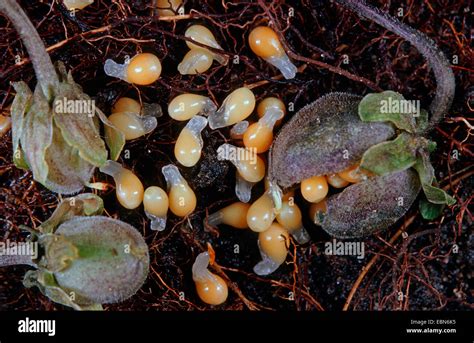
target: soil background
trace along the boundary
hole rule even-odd
[[[442,217],[430,222],[422,220],[416,205],[391,229],[365,240],[365,258],[324,255],[324,244],[332,238],[305,218],[305,225],[311,236],[310,243],[299,246],[291,245],[287,263],[267,277],[258,277],[251,270],[259,258],[256,233],[222,226],[213,228],[202,225],[206,215],[234,201],[234,167],[216,159],[216,148],[229,137],[228,129],[212,131],[207,128],[203,134],[205,145],[201,162],[193,169],[180,168],[198,196],[198,209],[185,221],[170,215],[166,231],[157,233],[150,230],[142,209],[127,211],[117,204],[112,179],[97,172],[93,181],[109,182],[109,190],[97,193],[105,199],[106,214],[134,225],[144,236],[150,248],[151,266],[149,277],[142,289],[132,298],[119,304],[105,305],[106,310],[120,311],[141,310],[235,310],[258,309],[287,310],[341,310],[345,306],[352,310],[467,310],[473,308],[473,281],[474,239],[472,235],[472,215],[468,207],[472,200],[473,158],[471,132],[474,89],[470,83],[473,53],[470,47],[469,1],[369,1],[375,5],[432,38],[453,64],[457,88],[453,105],[445,120],[429,135],[439,146],[432,156],[438,180],[457,200],[457,204],[444,210]],[[146,187],[152,185],[165,186],[160,167],[174,162],[173,152],[174,142],[183,124],[171,120],[165,112],[171,98],[184,92],[206,94],[220,104],[227,94],[244,84],[251,86],[258,100],[268,96],[279,96],[290,108],[285,120],[306,104],[331,91],[343,91],[362,95],[372,91],[370,80],[382,89],[395,90],[412,99],[420,99],[427,109],[436,87],[433,76],[421,55],[403,39],[329,1],[184,1],[186,16],[175,20],[164,20],[153,16],[152,0],[99,1],[72,16],[59,2],[47,1],[20,1],[48,48],[53,61],[61,60],[100,108],[107,113],[118,97],[127,96],[160,104],[165,113],[154,133],[127,143],[120,161],[138,175]],[[12,164],[11,131],[0,140],[0,238],[23,241],[27,235],[19,230],[20,225],[36,227],[52,213],[60,198],[33,181],[31,173],[17,168]],[[7,115],[14,96],[10,81],[24,80],[33,88],[36,82],[26,51],[13,28],[4,17],[0,16],[0,106],[3,115]],[[183,35],[188,26],[197,22],[209,27],[232,60],[227,67],[215,64],[204,75],[182,76],[175,69],[187,50]],[[286,45],[293,53],[291,57],[301,72],[292,80],[281,79],[278,72],[250,51],[246,38],[252,28],[270,21],[282,36]],[[216,251],[215,272],[227,279],[231,288],[227,302],[219,307],[205,306],[197,297],[191,275],[191,266],[197,254],[205,250],[208,241]],[[106,76],[102,68],[107,57],[122,62],[126,55],[132,56],[139,52],[152,52],[160,57],[163,67],[162,77],[153,85],[140,88]],[[61,310],[66,308],[51,302],[36,289],[24,289],[21,281],[28,267],[9,267],[0,270],[0,310]],[[333,72],[321,62],[346,70],[355,76],[367,79],[359,82]],[[256,199],[264,189],[260,185],[253,194]],[[304,213],[308,207],[297,197]]]

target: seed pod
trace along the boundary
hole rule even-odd
[[[196,290],[201,300],[206,303],[212,305],[219,305],[225,302],[228,296],[228,288],[224,279],[208,270],[208,266],[210,261],[210,257],[208,252],[203,252],[197,256],[192,268],[192,276],[196,286]]]
[[[213,61],[213,57],[209,50],[203,49],[193,49],[188,52],[180,63],[177,68],[180,74],[185,75],[194,75],[203,73],[207,71],[211,66]]]
[[[332,236],[343,239],[348,239],[368,236],[376,233],[392,225],[407,212],[416,198],[420,189],[420,183],[417,174],[413,170],[409,169],[404,171],[389,174],[377,177],[372,177],[365,181],[349,186],[340,193],[330,196],[327,200],[327,211],[322,222],[322,228]]]
[[[134,295],[142,285],[148,275],[149,261],[148,248],[143,238],[135,228],[121,221],[101,216],[93,216],[91,217],[76,217],[60,225],[54,234],[65,238],[78,249],[78,258],[72,260],[66,268],[54,272],[54,276],[59,286],[68,294],[74,292],[77,300],[84,299],[100,304],[120,302]]]
[[[296,66],[291,62],[284,50],[275,31],[269,27],[263,26],[259,26],[252,30],[248,39],[251,50],[258,56],[261,57],[280,70],[283,76],[287,79],[291,79],[295,77],[297,70]]]
[[[271,181],[285,188],[317,175],[325,175],[339,172],[358,162],[366,150],[376,144],[387,140],[394,135],[394,130],[391,125],[383,123],[372,123],[362,122],[359,118],[357,110],[361,97],[345,93],[331,93],[320,98],[297,112],[286,125],[282,127],[271,148],[269,163],[269,177]]]

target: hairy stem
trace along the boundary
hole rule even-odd
[[[0,0],[0,11],[4,13],[10,20],[16,29],[26,47],[34,68],[36,74],[37,80],[41,87],[47,99],[50,99],[55,86],[59,83],[55,69],[47,52],[44,44],[35,28],[21,7],[16,0]]]
[[[373,21],[407,40],[416,47],[421,54],[425,57],[433,71],[436,79],[437,85],[436,93],[430,106],[431,118],[428,126],[425,130],[425,132],[431,131],[442,119],[451,106],[455,90],[455,79],[450,64],[444,55],[435,44],[435,42],[422,33],[402,23],[393,17],[369,5],[363,0],[335,0],[346,8],[355,12],[359,15]]]
[[[0,255],[0,267],[18,265],[28,265],[36,267],[36,265],[32,260],[31,256],[27,255]]]

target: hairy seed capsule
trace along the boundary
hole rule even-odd
[[[182,130],[175,144],[174,152],[175,156],[179,163],[186,167],[192,167],[200,160],[203,142],[201,135],[201,133],[207,124],[207,119],[201,116],[194,116]]]
[[[202,25],[192,25],[185,31],[185,36],[199,43],[201,43],[214,48],[222,50],[222,47],[218,44],[216,39],[212,32],[209,29]],[[228,58],[224,56],[215,53],[206,49],[219,64],[226,65],[228,62]],[[187,46],[192,50],[195,49],[205,49],[205,48],[194,44],[188,41],[186,41]]]
[[[200,115],[207,116],[212,113],[216,112],[216,107],[214,103],[207,97],[195,94],[186,93],[177,96],[169,103],[168,108],[168,112],[171,118],[178,121],[185,121],[190,119],[196,115]]]
[[[169,206],[172,213],[179,217],[185,217],[193,212],[196,207],[197,200],[194,192],[180,173],[177,167],[172,164],[162,167],[162,172],[166,180],[168,187]]]
[[[252,91],[244,86],[235,90],[226,97],[218,111],[209,116],[209,125],[211,129],[215,129],[230,126],[246,119],[253,111],[255,107],[255,97]]]
[[[289,236],[287,231],[278,223],[273,223],[266,231],[260,232],[258,240],[260,250],[262,258],[262,261],[255,265],[254,272],[258,275],[267,275],[275,271],[279,266],[285,262],[287,256],[289,244]]]
[[[135,209],[142,203],[144,190],[142,183],[133,172],[123,167],[119,163],[109,160],[108,160],[104,166],[100,167],[100,171],[113,177],[116,184],[116,195],[118,200],[122,206],[128,209]]]
[[[248,210],[247,215],[247,223],[249,228],[253,231],[258,232],[262,232],[268,229],[273,222],[275,218],[275,214],[273,208],[273,204],[271,196],[267,193],[265,193],[252,204]]]
[[[209,225],[213,226],[217,226],[223,224],[239,229],[248,229],[247,219],[247,215],[250,205],[246,203],[240,202],[236,202],[224,208],[223,208],[212,214],[208,216],[207,221]]]
[[[228,288],[224,279],[208,270],[208,267],[210,259],[208,252],[203,252],[197,256],[192,268],[192,276],[195,283],[197,294],[202,301],[210,305],[219,305],[225,302],[228,296]]]
[[[188,52],[178,66],[178,70],[180,74],[185,75],[194,75],[203,73],[207,71],[211,66],[213,61],[213,57],[209,50],[203,49],[193,49]]]
[[[295,77],[297,70],[296,66],[290,61],[283,48],[275,31],[268,27],[264,26],[259,26],[252,30],[249,36],[249,44],[252,51],[258,56],[262,58],[280,70],[283,76],[287,79],[291,79]]]
[[[144,193],[144,197],[143,201],[145,212],[147,216],[151,221],[151,225],[150,226],[152,230],[163,231],[166,226],[167,214],[169,207],[169,202],[168,197],[166,193],[162,188],[155,186],[151,186],[146,189]]]

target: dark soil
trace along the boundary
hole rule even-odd
[[[432,222],[422,220],[416,206],[391,229],[365,240],[366,254],[365,259],[324,255],[324,243],[332,239],[310,221],[304,222],[312,238],[309,244],[291,247],[288,262],[268,277],[259,278],[251,270],[259,260],[256,233],[226,227],[206,228],[202,224],[206,215],[234,201],[234,168],[228,163],[217,161],[215,150],[228,136],[228,129],[204,132],[204,157],[197,166],[183,173],[198,195],[198,209],[186,220],[170,217],[166,231],[159,233],[150,231],[143,210],[127,211],[118,205],[113,188],[99,193],[105,200],[107,214],[134,225],[145,237],[149,245],[152,262],[148,281],[136,295],[123,303],[104,306],[108,310],[228,310],[263,309],[286,310],[341,310],[356,280],[372,257],[379,256],[357,289],[347,308],[357,310],[460,310],[473,309],[473,283],[474,239],[472,235],[472,215],[468,208],[472,200],[473,170],[472,133],[463,118],[472,121],[474,89],[470,84],[473,53],[469,46],[469,1],[393,1],[378,1],[370,3],[394,15],[403,9],[401,20],[433,38],[453,64],[457,87],[454,103],[447,117],[430,136],[439,146],[432,156],[438,179],[457,200],[457,204],[444,210],[443,216]],[[294,107],[285,120],[306,104],[331,91],[344,91],[362,95],[372,91],[365,82],[356,82],[310,62],[294,80],[273,79],[280,74],[250,51],[246,39],[253,26],[268,23],[268,13],[274,18],[288,45],[295,54],[330,64],[372,81],[381,88],[398,91],[412,99],[420,99],[426,109],[435,91],[435,82],[425,61],[411,45],[395,35],[327,1],[224,2],[211,0],[185,1],[186,14],[192,12],[191,18],[164,22],[152,17],[151,0],[112,1],[97,1],[73,17],[61,6],[51,1],[20,1],[37,28],[47,47],[68,40],[50,51],[53,61],[62,60],[72,71],[75,79],[106,113],[119,96],[141,97],[144,102],[159,102],[165,111],[169,101],[178,94],[189,91],[207,94],[219,104],[230,91],[245,84],[252,85],[257,99],[275,94]],[[35,227],[48,218],[60,198],[33,181],[31,173],[16,168],[12,162],[11,132],[0,139],[0,238],[22,241],[27,235],[19,230],[20,225]],[[165,114],[159,121],[159,127],[148,136],[126,143],[130,158],[121,158],[120,162],[135,172],[146,185],[165,186],[160,167],[173,161],[173,143],[182,127]],[[193,23],[203,23],[212,30],[225,51],[240,58],[240,64],[231,63],[226,67],[214,63],[211,70],[200,76],[181,76],[176,68],[187,48],[182,37],[186,28]],[[0,17],[0,104],[3,115],[7,115],[14,96],[10,81],[26,80],[32,88],[36,83],[30,62],[15,64],[15,55],[27,59],[27,53],[15,31],[4,17]],[[216,308],[205,306],[197,297],[191,275],[191,266],[197,254],[204,250],[208,241],[216,251],[217,272],[231,280],[232,290],[226,303]],[[156,53],[164,65],[161,79],[151,86],[138,88],[104,75],[103,64],[108,57],[122,62],[125,57],[142,51]],[[11,267],[0,270],[0,310],[54,310],[65,308],[51,302],[36,289],[24,289],[21,282],[27,267]],[[403,227],[408,235],[387,243]],[[114,182],[103,174],[97,173],[94,181]],[[292,7],[295,16],[287,19]],[[107,25],[111,28],[91,32]],[[455,151],[459,152],[459,159],[453,158]],[[308,212],[303,201],[297,201]],[[304,62],[294,61],[299,68]],[[261,195],[262,187],[253,197]],[[345,54],[350,63],[344,64]]]

